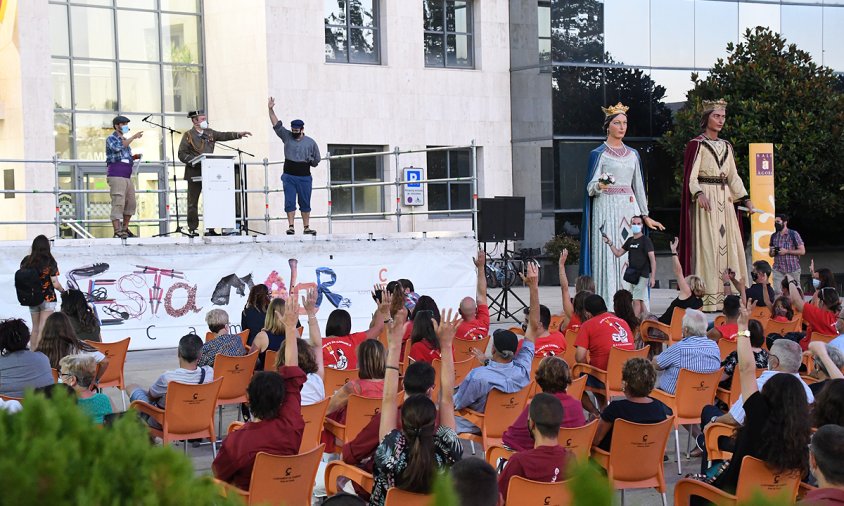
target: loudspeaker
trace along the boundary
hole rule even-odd
[[[524,239],[525,217],[525,197],[497,197],[493,198],[478,198],[478,241],[483,242],[515,241]]]

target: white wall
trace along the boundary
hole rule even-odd
[[[475,69],[437,69],[424,67],[423,14],[421,1],[381,1],[382,65],[333,64],[325,62],[324,2],[205,2],[209,105],[217,128],[250,130],[257,135],[243,144],[244,148],[271,160],[283,159],[283,146],[270,127],[266,109],[267,94],[276,97],[276,112],[285,124],[296,117],[306,121],[306,133],[315,139],[324,153],[328,144],[361,144],[414,150],[437,145],[466,145],[474,139],[480,148],[479,196],[512,195],[510,132],[510,99],[508,3],[504,0],[476,0],[474,5]],[[401,231],[465,230],[472,226],[468,219],[429,219],[419,216],[403,218]],[[336,221],[333,232],[339,233],[395,231],[395,223],[388,220]],[[315,189],[312,200],[313,214],[326,214],[327,192]],[[427,166],[425,153],[402,156],[400,166]],[[327,165],[324,161],[314,172],[314,186],[325,186]],[[284,214],[280,194],[271,199],[270,212],[274,217]],[[384,180],[394,180],[394,159],[385,160]],[[270,186],[279,188],[281,167],[271,169]],[[385,193],[385,208],[395,207],[392,187]],[[284,222],[276,222],[272,229],[276,234],[287,227]],[[326,224],[315,222],[316,227],[325,233]],[[255,176],[255,185],[264,178]]]

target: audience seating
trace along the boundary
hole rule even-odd
[[[561,325],[565,319],[565,317],[561,315],[552,315],[550,321],[548,329],[551,332],[555,332],[560,330]]]
[[[748,503],[759,493],[766,498],[779,498],[787,504],[793,503],[797,495],[800,482],[800,477],[795,474],[783,474],[775,473],[762,461],[750,456],[745,456],[742,460],[736,493],[732,495],[713,486],[696,480],[688,479],[681,479],[676,483],[674,491],[674,505],[689,504],[691,496],[697,496],[720,505],[734,505]]]
[[[684,425],[696,425],[700,423],[701,413],[704,406],[713,404],[720,379],[723,372],[722,368],[710,373],[702,373],[681,369],[677,380],[675,394],[671,394],[655,388],[650,395],[655,399],[659,400],[671,409],[674,415],[673,419],[678,476],[682,474],[679,439],[679,426]],[[688,431],[687,458],[689,458],[689,450],[691,443],[691,431]]]
[[[358,377],[358,369],[351,369],[341,370],[330,367],[325,367],[323,380],[326,397],[331,397],[334,393],[345,385],[349,381]]]
[[[740,375],[739,368],[736,367],[731,378],[731,385],[729,390],[723,388],[719,386],[716,392],[716,397],[728,406],[732,406],[738,399],[741,394]],[[765,370],[765,369],[757,368],[756,373],[757,379]]]
[[[345,422],[341,423],[330,418],[324,418],[324,428],[338,439],[336,446],[342,446],[343,442],[353,440],[369,422],[380,410],[382,403],[382,397],[375,398],[365,397],[355,394],[349,396],[346,414]]]
[[[599,420],[596,419],[581,427],[575,428],[561,428],[558,437],[558,443],[571,452],[580,463],[586,462],[591,455],[591,448],[594,437],[597,430]]]
[[[455,363],[464,361],[468,358],[475,358],[471,352],[471,348],[475,348],[483,352],[486,351],[491,337],[488,335],[481,339],[473,340],[454,339],[453,344],[453,351]],[[476,359],[474,364],[481,365]]]
[[[326,492],[329,497],[338,493],[337,480],[340,476],[350,480],[369,493],[371,493],[374,485],[373,475],[353,465],[345,463],[341,460],[336,460],[328,463],[325,472],[325,486]]]
[[[264,452],[260,452],[256,455],[251,476],[250,487],[248,491],[244,491],[224,482],[216,481],[224,485],[225,489],[242,497],[247,505],[310,505],[316,476],[324,445],[321,445],[304,454],[288,456],[274,455]]]
[[[498,460],[503,458],[506,462],[516,452],[508,449],[501,445],[492,445],[485,450],[485,461],[498,471]]]
[[[726,318],[723,314],[719,314],[721,315],[716,316],[714,320],[713,325],[714,327],[718,327],[724,325],[726,322]]]
[[[393,487],[388,490],[385,499],[385,506],[430,506],[434,501],[434,496],[412,493]]]
[[[457,414],[464,416],[481,429],[481,435],[471,434],[461,434],[461,437],[483,444],[484,449],[496,444],[501,444],[504,433],[521,413],[526,405],[529,386],[517,392],[511,393],[504,393],[496,389],[491,390],[488,395],[484,414],[470,409],[463,410]]]
[[[567,481],[555,482],[543,482],[535,481],[519,476],[512,476],[508,486],[507,496],[505,504],[510,506],[525,505],[562,506],[572,504],[572,495],[569,491]]]
[[[222,385],[223,379],[219,378],[212,382],[203,384],[190,384],[172,381],[168,384],[167,393],[167,403],[164,410],[143,401],[135,400],[129,406],[148,415],[161,425],[161,430],[149,426],[149,431],[154,435],[163,439],[164,444],[168,444],[172,441],[184,441],[184,450],[186,454],[187,439],[207,438],[213,442],[215,441],[214,421],[214,413],[219,392]],[[216,458],[216,444],[212,444],[212,453]]]
[[[614,422],[611,444],[611,451],[607,452],[597,447],[593,447],[592,452],[594,460],[607,471],[609,479],[615,489],[622,491],[622,503],[625,489],[654,488],[661,494],[663,506],[667,503],[665,482],[663,468],[663,456],[674,420],[674,416],[655,424],[639,424],[620,419]]]
[[[249,329],[245,329],[238,333],[237,335],[239,335],[244,346],[248,351],[248,347],[247,343],[249,335]],[[302,332],[300,328],[300,337]]]
[[[131,338],[127,338],[113,343],[107,343],[91,341],[85,341],[90,345],[105,355],[108,360],[108,366],[98,382],[99,388],[116,387],[121,391],[121,396],[124,412],[126,409],[126,399],[127,395],[125,390],[124,366]]]
[[[644,342],[663,343],[670,346],[670,345],[680,341],[682,338],[682,320],[685,315],[685,309],[674,307],[672,314],[671,324],[667,325],[655,320],[645,320],[640,327],[640,333]],[[651,338],[648,331],[653,328],[659,330],[669,336],[668,340]]]
[[[720,437],[726,437],[730,438],[735,434],[736,427],[720,422],[713,422],[706,425],[704,430],[705,446],[707,454],[707,458],[710,464],[715,461],[728,459],[732,457],[732,452],[724,451],[719,448],[718,441]]]
[[[772,316],[770,309],[767,306],[761,305],[752,308],[750,318],[759,320],[762,319],[770,319]]]
[[[276,371],[275,365],[277,361],[279,355],[279,351],[277,351],[266,349],[263,365],[263,371]]]
[[[455,378],[453,385],[456,387],[461,383],[478,362],[474,357],[458,362],[454,362]],[[439,398],[439,394],[441,379],[441,369],[442,361],[439,359],[434,359],[431,364],[435,371],[435,384],[432,396],[435,400]]]
[[[301,411],[305,424],[302,441],[300,446],[299,453],[305,453],[311,450],[320,444],[325,418],[326,412],[330,399],[326,398],[315,404],[301,406]]]
[[[221,378],[222,382],[216,402],[218,409],[219,425],[218,432],[222,433],[222,416],[223,406],[234,404],[238,405],[248,402],[246,391],[255,369],[258,352],[257,350],[245,356],[230,356],[222,354],[216,355],[214,363],[214,374],[216,378]],[[241,420],[241,410],[238,408],[238,420]]]
[[[772,333],[783,335],[789,332],[798,332],[801,330],[802,322],[802,318],[795,316],[793,319],[787,322],[781,322],[773,320],[769,320],[765,325],[764,332],[766,336]]]
[[[60,375],[58,370],[54,368],[51,368],[51,371],[54,383],[58,383],[59,375]],[[125,405],[124,407],[125,410]],[[125,400],[124,403],[125,404]]]
[[[716,341],[720,352],[720,359],[722,363],[729,354],[737,350],[737,341],[730,341],[723,338]]]
[[[832,335],[824,334],[817,332],[813,332],[811,340],[814,341],[822,341],[820,342],[828,343],[838,337],[838,335]]]
[[[641,358],[647,358],[650,347],[646,346],[638,350],[625,350],[614,347],[611,349],[608,361],[608,367],[606,371],[597,368],[589,364],[579,363],[575,365],[572,371],[572,377],[578,377],[582,373],[588,373],[604,383],[604,388],[597,388],[586,385],[585,389],[594,393],[603,394],[608,401],[615,397],[624,395],[622,389],[622,369],[627,360],[638,357]]]

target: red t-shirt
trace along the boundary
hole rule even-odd
[[[564,480],[566,467],[569,457],[569,452],[561,446],[540,446],[540,447],[515,453],[510,458],[499,477],[499,491],[506,501],[510,478],[514,476],[520,476],[531,480],[545,482],[559,482]]]
[[[441,354],[439,349],[435,349],[427,340],[424,339],[411,345],[409,356],[413,361],[431,363],[434,359],[441,358]]]
[[[503,443],[515,451],[521,451],[533,448],[534,441],[527,427],[527,422],[529,414],[529,406],[526,406],[519,416],[505,432],[502,439]],[[583,426],[586,422],[581,403],[581,401],[570,396],[564,392],[561,392],[552,394],[562,403],[564,416],[560,426],[563,428],[575,428]]]
[[[623,320],[608,312],[591,318],[581,324],[575,343],[576,346],[586,348],[590,355],[590,365],[606,371],[611,348],[616,347],[626,350],[635,350],[635,344],[633,335],[627,323]]]
[[[357,346],[367,338],[366,332],[357,332],[347,336],[337,337],[332,337],[323,339],[322,347],[324,366],[342,370],[357,368],[357,358],[356,356]]]
[[[729,323],[716,327],[719,332],[721,333],[722,339],[732,342],[736,342],[738,330],[737,323]]]
[[[578,315],[573,313],[567,326],[563,331],[564,333],[569,330],[578,331],[582,323]]]
[[[490,316],[488,305],[484,304],[477,305],[477,314],[475,319],[461,322],[457,329],[456,336],[457,339],[472,340],[476,340],[484,338],[489,334]]]
[[[277,370],[285,381],[285,396],[280,408],[278,417],[256,422],[248,422],[240,429],[231,433],[225,438],[212,466],[215,477],[219,479],[233,484],[243,490],[249,490],[252,470],[257,452],[264,452],[277,455],[298,455],[305,425],[301,412],[301,389],[306,381],[306,375],[300,367],[282,366]]]
[[[554,332],[550,332],[548,336],[537,338],[535,342],[535,357],[556,356],[563,356],[567,348],[567,345],[564,334],[555,330]],[[517,352],[520,351],[524,340],[520,340],[518,345]]]
[[[808,343],[812,340],[812,336],[815,332],[828,335],[838,335],[835,325],[837,317],[833,312],[825,309],[821,309],[809,303],[805,303],[803,310],[803,319],[807,326],[806,338],[800,342],[801,346],[805,352],[808,347]]]

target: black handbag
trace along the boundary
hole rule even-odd
[[[641,276],[640,270],[635,268],[628,266],[625,271],[623,275],[623,280],[628,283],[635,285],[639,283]]]

